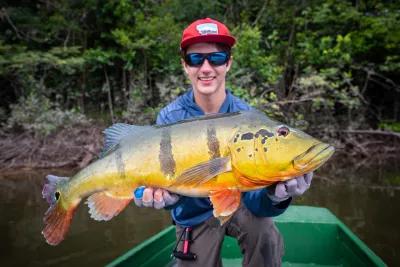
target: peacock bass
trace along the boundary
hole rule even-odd
[[[250,111],[222,114],[210,115],[161,126],[138,126],[118,123],[105,130],[105,144],[101,157],[71,178],[48,175],[42,193],[50,206],[44,216],[44,228],[42,232],[48,244],[57,245],[64,239],[69,229],[74,212],[82,199],[86,197],[91,217],[96,220],[109,220],[121,212],[133,199],[132,191],[139,186],[159,187],[181,195],[196,197],[209,197],[213,205],[213,213],[223,224],[228,220],[239,206],[242,192],[257,189],[307,173],[316,169],[329,159],[334,152],[334,148],[330,145],[321,142],[301,131],[272,120],[259,111]]]

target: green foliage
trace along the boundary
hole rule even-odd
[[[400,132],[400,122],[387,121],[383,121],[379,124],[379,128],[385,130],[393,131],[396,132]]]
[[[263,38],[262,33],[258,27],[251,27],[245,24],[234,29],[233,34],[238,37],[238,42],[234,50],[234,57],[235,63],[233,66],[234,79],[239,80],[241,76],[250,72],[252,76],[251,79],[258,79],[262,82],[272,84],[276,83],[282,72],[282,67],[278,65],[277,57],[273,54],[269,54],[261,47]],[[266,38],[274,38],[270,36]]]
[[[0,27],[0,80],[4,94],[12,96],[0,102],[3,117],[11,117],[7,123],[37,132],[47,133],[52,131],[50,124],[60,125],[59,121],[67,120],[60,114],[75,110],[91,114],[114,114],[114,119],[135,122],[151,122],[160,108],[186,90],[185,80],[179,59],[179,43],[183,28],[195,19],[209,17],[219,19],[227,24],[237,39],[233,52],[234,62],[228,76],[228,87],[235,94],[271,116],[303,128],[310,126],[330,132],[334,128],[377,126],[380,121],[392,120],[397,123],[400,119],[399,109],[400,39],[400,4],[395,1],[287,1],[204,1],[172,0],[164,1],[142,0],[99,1],[89,0],[78,1],[59,0],[20,4],[7,0],[2,11],[3,23]],[[42,109],[38,111],[32,108],[34,101],[39,101]],[[41,113],[53,115],[44,118],[40,118]],[[34,123],[38,123],[40,130],[32,128]]]

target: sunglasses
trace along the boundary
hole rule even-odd
[[[204,62],[206,58],[210,64],[214,66],[220,66],[225,64],[229,61],[230,57],[230,53],[229,52],[221,51],[223,52],[203,53],[190,53],[185,55],[184,60],[189,66],[194,67],[200,67]]]

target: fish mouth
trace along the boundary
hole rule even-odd
[[[295,169],[303,171],[311,171],[316,169],[324,163],[334,154],[335,148],[329,144],[323,143],[319,143],[312,146],[304,152],[294,158],[292,162]]]

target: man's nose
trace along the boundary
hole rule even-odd
[[[213,70],[213,66],[209,63],[208,59],[205,59],[203,63],[200,68],[200,71],[203,72],[211,72]]]

